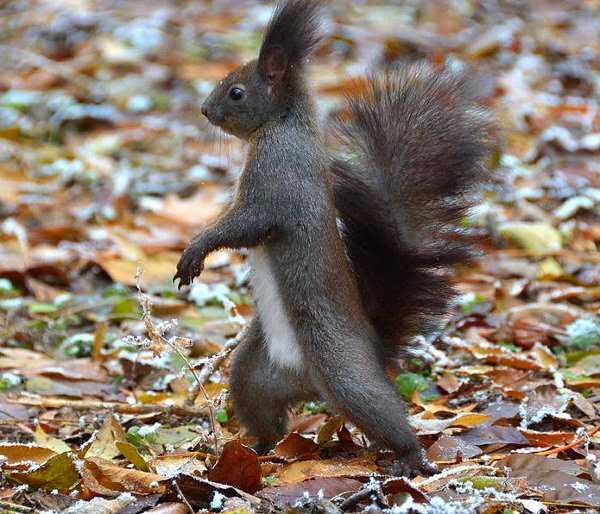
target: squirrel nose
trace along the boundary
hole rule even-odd
[[[204,116],[207,117],[208,115],[208,108],[204,102],[201,107],[201,111]]]

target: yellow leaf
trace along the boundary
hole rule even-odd
[[[450,426],[459,426],[472,427],[480,424],[490,419],[492,416],[488,414],[472,413],[464,413],[459,415],[452,419]]]
[[[150,471],[144,459],[140,454],[135,446],[127,442],[120,441],[115,443],[122,455],[138,469],[142,471]]]
[[[327,422],[320,430],[318,434],[317,440],[319,444],[322,444],[329,441],[333,436],[342,426],[344,421],[343,417],[339,416],[332,416]]]
[[[34,440],[36,443],[57,453],[62,453],[72,451],[71,447],[64,442],[45,433],[39,425],[37,425],[34,435]]]
[[[9,478],[18,482],[29,485],[35,488],[41,488],[50,491],[56,489],[59,491],[65,491],[70,488],[79,480],[80,476],[74,463],[70,453],[63,453],[52,457],[38,468],[32,471],[28,470],[21,472],[15,472],[8,474]]]
[[[122,454],[116,445],[118,441],[127,442],[126,434],[114,415],[110,415],[106,420],[104,424],[96,434],[95,437],[85,453],[85,458],[97,457],[110,460]]]

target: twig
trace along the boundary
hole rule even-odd
[[[177,354],[184,362],[189,371],[191,372],[195,380],[206,399],[207,403],[209,417],[216,453],[219,449],[218,427],[213,402],[203,384],[200,380],[193,366],[188,359],[174,343],[167,339],[160,333],[155,328],[151,318],[151,304],[150,300],[143,292],[141,288],[141,276],[143,272],[139,263],[136,272],[135,281],[139,299],[142,310],[142,319],[146,327],[151,341],[160,345],[165,345]]]
[[[134,414],[165,413],[180,416],[194,416],[199,417],[207,415],[208,409],[204,407],[198,408],[188,406],[184,406],[153,404],[131,404],[115,402],[88,400],[77,400],[65,398],[33,398],[21,397],[19,398],[8,398],[5,400],[9,403],[52,409],[68,407],[78,410],[94,410],[105,409],[114,411],[123,414]]]
[[[200,381],[198,376],[186,356],[183,355],[180,350],[175,347],[171,347],[185,363],[188,368],[199,386],[199,388],[202,392],[205,397],[207,404],[212,432],[213,430],[213,438],[215,446],[215,451],[219,452],[218,451],[219,447],[219,443],[217,429],[217,423],[216,416],[214,410],[214,404],[204,386]]]
[[[192,385],[186,400],[186,404],[193,404],[199,389],[199,385],[203,385],[208,381],[210,377],[221,365],[229,355],[238,345],[245,335],[246,330],[245,327],[240,330],[236,336],[227,342],[221,351],[207,359],[204,366],[198,375],[198,382]]]
[[[193,514],[195,512],[191,505],[186,498],[181,490],[178,483],[177,482],[175,478],[172,482],[175,487],[176,490],[179,498],[183,501],[188,508],[190,513]]]
[[[552,449],[543,451],[535,454],[536,455],[545,456],[559,453],[575,447],[583,443],[590,438],[595,434],[600,431],[600,422],[594,428],[581,437],[576,439],[570,443],[566,445]]]
[[[374,488],[372,484],[369,483],[350,496],[340,504],[339,508],[343,511],[353,510],[359,503],[373,496],[374,496],[381,502],[385,505],[385,498],[382,498],[382,494],[380,485],[378,483],[379,487]]]
[[[233,339],[229,339],[222,350],[215,355],[205,359],[204,366],[200,372],[198,384],[201,385],[205,384],[213,373],[220,367],[226,358],[240,342],[244,337],[246,332],[245,328],[247,321],[239,312],[236,305],[225,294],[220,294],[219,299],[228,313],[230,322],[239,323],[241,327],[237,334]],[[193,405],[199,387],[192,387],[189,392],[186,402]]]

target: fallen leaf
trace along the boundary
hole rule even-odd
[[[538,431],[522,428],[518,429],[531,445],[544,447],[545,446],[559,446],[569,444],[574,439],[575,435],[573,432],[557,431]]]
[[[258,455],[252,450],[244,446],[236,439],[225,444],[222,455],[217,463],[213,468],[209,470],[208,476],[211,481],[231,485],[244,491],[252,493],[258,490],[261,484],[261,469]]]
[[[2,465],[14,468],[21,468],[29,466],[32,463],[41,464],[47,461],[57,453],[54,451],[42,446],[31,444],[15,444],[5,443],[0,445],[0,456],[6,459]]]
[[[326,478],[318,478],[284,486],[271,486],[263,488],[256,496],[266,499],[281,507],[294,505],[296,501],[306,497],[307,493],[311,498],[322,498],[329,499],[339,496],[343,497],[356,491],[362,487],[362,482],[347,478],[330,477]]]
[[[542,492],[544,501],[548,502],[571,503],[589,505],[595,507],[600,507],[600,485],[588,480],[573,477],[572,475],[559,471],[552,471],[541,474],[538,469],[535,474],[527,477],[527,485],[535,487]]]
[[[49,449],[57,453],[63,453],[68,452],[73,450],[66,443],[61,440],[48,435],[42,429],[39,425],[36,428],[34,435],[34,441],[39,445]]]
[[[319,431],[317,438],[318,444],[323,444],[329,441],[339,430],[343,424],[344,420],[342,416],[332,416]]]
[[[59,361],[54,359],[49,358],[40,353],[20,348],[10,348],[2,347],[0,351],[3,355],[0,359],[0,369],[12,369],[22,371],[25,376],[42,375],[60,375],[68,379],[75,380],[86,380],[98,382],[105,382],[108,376],[107,372],[98,364],[87,358],[63,360]]]
[[[157,506],[145,512],[148,514],[188,514],[189,510],[187,506],[182,503],[178,503],[168,502]]]
[[[545,473],[553,471],[558,471],[575,476],[583,473],[582,468],[572,461],[563,460],[555,457],[547,456],[540,456],[532,454],[513,454],[498,461],[496,464],[501,467],[509,467],[511,470],[511,475],[517,477],[529,477],[534,476],[540,473]]]
[[[285,485],[295,484],[313,478],[336,477],[362,477],[369,476],[377,471],[377,467],[371,459],[361,459],[327,460],[311,460],[294,462],[285,464],[277,470],[278,483]]]
[[[521,404],[520,413],[523,421],[527,426],[535,423],[539,423],[548,415],[554,415],[561,414],[566,408],[569,402],[569,395],[561,394],[553,384],[546,384],[527,392],[525,398]]]
[[[519,222],[506,222],[499,225],[498,230],[500,234],[512,240],[515,244],[521,248],[531,251],[532,255],[539,256],[547,255],[560,250],[562,247],[562,239],[560,234],[552,225],[541,222]]]
[[[516,428],[508,426],[485,424],[474,428],[461,435],[456,437],[467,444],[476,445],[499,444],[510,444],[525,445],[529,443],[528,439]]]
[[[436,383],[439,387],[449,393],[453,393],[457,391],[460,387],[460,383],[456,375],[449,373],[443,373]]]
[[[27,421],[29,418],[29,413],[26,407],[21,405],[7,402],[7,397],[0,394],[0,420],[6,419],[7,420],[14,420]]]
[[[100,398],[117,394],[120,390],[113,384],[101,382],[97,382],[54,379],[46,376],[36,376],[28,379],[25,383],[25,388],[27,392],[43,396],[69,396],[75,398],[81,398],[87,396],[92,396]]]
[[[151,284],[162,283],[162,284],[171,283],[180,256],[180,252],[164,252],[155,256],[143,256],[137,259],[130,260],[109,256],[99,256],[95,257],[95,262],[102,267],[115,282],[119,282],[131,286],[135,286],[135,278],[138,265],[140,263],[144,272],[141,278],[141,282],[144,288]]]
[[[194,454],[172,454],[156,456],[149,460],[148,464],[153,471],[168,478],[173,478],[183,474],[202,474],[206,469],[206,464],[200,457]]]
[[[319,450],[319,445],[307,438],[293,432],[284,438],[284,440],[277,444],[274,449],[275,453],[280,456],[289,459],[297,459],[307,455],[311,455],[314,457]]]
[[[34,487],[51,491],[55,489],[59,491],[64,492],[71,488],[81,477],[70,453],[56,454],[39,466],[33,466],[33,468],[23,472],[12,472],[8,474],[9,479]]]
[[[456,426],[471,427],[483,423],[491,418],[492,416],[488,414],[472,413],[462,413],[450,418],[441,420],[437,419],[426,419],[419,415],[410,417],[410,424],[416,429],[418,434],[421,435],[436,434],[449,427]]]
[[[261,501],[256,497],[232,486],[218,483],[193,475],[183,474],[176,479],[178,485],[187,501],[193,505],[204,506],[213,498],[215,491],[227,497],[238,497],[243,499],[253,506],[260,505]]]
[[[149,471],[148,466],[143,458],[135,446],[127,442],[121,441],[116,441],[115,444],[116,448],[120,451],[122,455],[138,469],[142,471]]]
[[[122,427],[113,414],[110,414],[106,419],[101,428],[93,435],[92,442],[86,450],[84,454],[87,459],[97,457],[103,459],[110,460],[122,454],[116,443],[119,442],[127,442],[127,437]]]
[[[164,476],[135,469],[124,468],[114,465],[109,461],[98,458],[86,458],[81,471],[84,483],[90,489],[101,495],[119,496],[123,492],[127,492],[145,495],[157,493],[164,493],[166,490],[166,486],[160,484],[167,479]]]
[[[482,450],[476,446],[465,441],[457,437],[452,437],[445,435],[441,435],[436,442],[427,449],[426,454],[428,459],[435,462],[440,461],[452,462],[457,460],[467,460],[482,453]]]

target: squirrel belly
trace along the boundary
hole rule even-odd
[[[292,327],[280,294],[278,285],[273,274],[271,262],[266,249],[262,246],[249,250],[249,258],[251,266],[251,276],[250,280],[258,315],[260,319],[271,361],[285,368],[294,369],[301,369],[303,360],[296,335]]]

